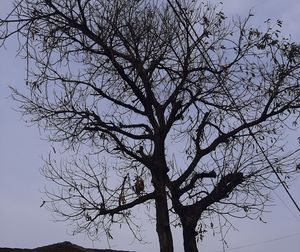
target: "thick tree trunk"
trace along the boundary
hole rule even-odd
[[[184,247],[184,251],[187,252],[198,252],[197,244],[196,239],[196,233],[195,231],[196,223],[186,223],[182,222],[183,233]]]
[[[173,252],[173,240],[170,225],[168,206],[167,197],[165,192],[164,195],[160,193],[155,202],[156,210],[156,230],[158,235],[160,250],[160,252]],[[164,190],[165,191],[165,187]]]
[[[166,192],[165,187],[158,189],[157,192],[158,194],[155,202],[156,208],[156,229],[158,234],[160,247],[160,252],[173,252],[173,240],[170,225],[168,207]]]

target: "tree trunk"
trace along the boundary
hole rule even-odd
[[[171,231],[170,226],[169,215],[167,199],[166,190],[165,186],[161,186],[161,187],[156,189],[157,195],[155,202],[156,208],[156,229],[158,234],[160,247],[160,252],[173,252],[173,240]]]
[[[196,230],[195,232],[196,223],[185,223],[183,220],[182,223],[183,233],[184,247],[184,251],[187,252],[198,252],[197,244],[196,239]]]

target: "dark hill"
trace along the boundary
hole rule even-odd
[[[84,248],[69,242],[61,242],[63,243],[58,243],[41,247],[36,248],[32,249],[9,248],[0,248],[0,252],[133,252],[131,251],[125,251],[106,249],[94,249]]]

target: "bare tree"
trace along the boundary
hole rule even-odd
[[[18,0],[12,13],[0,22],[2,43],[16,33],[20,42],[20,51],[27,60],[27,95],[14,89],[14,98],[20,102],[23,113],[48,132],[50,141],[63,143],[66,149],[71,148],[79,155],[81,151],[89,150],[89,154],[59,163],[51,156],[46,160],[43,175],[58,185],[58,191],[47,191],[47,207],[65,219],[74,222],[77,226],[76,232],[86,231],[95,238],[101,231],[111,238],[111,224],[126,222],[139,240],[138,226],[135,221],[133,208],[141,204],[151,208],[154,202],[156,226],[161,251],[174,251],[170,226],[171,220],[182,227],[185,251],[197,251],[196,239],[203,237],[206,227],[215,231],[216,224],[210,220],[215,215],[223,219],[223,224],[229,223],[228,217],[259,218],[269,198],[270,190],[287,181],[296,172],[297,150],[289,152],[284,149],[283,133],[289,125],[296,126],[299,115],[300,99],[299,77],[300,61],[300,50],[298,45],[285,38],[280,38],[280,20],[273,26],[269,22],[264,32],[249,26],[250,13],[247,18],[228,21],[224,14],[216,6],[195,1],[107,0]]]

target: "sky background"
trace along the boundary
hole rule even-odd
[[[50,150],[50,144],[43,139],[43,135],[36,126],[27,125],[16,110],[18,105],[10,98],[10,91],[8,86],[14,86],[21,90],[24,85],[25,73],[25,61],[16,56],[17,42],[15,37],[6,44],[6,50],[0,49],[0,247],[9,247],[32,248],[67,240],[85,247],[105,248],[109,247],[105,238],[100,241],[92,242],[84,235],[70,236],[71,230],[67,223],[60,223],[54,222],[50,212],[38,206],[42,203],[42,192],[45,182],[39,171],[43,164],[42,159]],[[227,240],[229,248],[225,251],[256,252],[268,251],[281,252],[288,249],[289,252],[300,252],[300,215],[282,190],[277,190],[273,196],[275,206],[268,209],[270,213],[263,215],[267,224],[257,221],[238,220],[234,221],[239,231],[231,231]],[[294,41],[300,43],[300,1],[294,0],[223,0],[223,10],[227,16],[234,15],[245,16],[251,7],[255,16],[252,22],[262,27],[266,19],[270,18],[275,21],[280,18],[283,22],[283,30],[286,35],[291,34]],[[118,236],[111,243],[112,249],[123,249],[150,252],[159,250],[154,226],[145,226],[146,231],[144,235],[149,244],[143,245],[133,241],[127,230],[121,231]],[[222,244],[217,237],[207,236],[199,246],[201,252],[213,252],[222,251]],[[300,205],[300,175],[289,190]],[[0,17],[6,15],[11,7],[12,0],[0,0]],[[182,251],[182,242],[179,230],[174,230],[175,252]],[[290,149],[298,144],[296,140],[300,135],[300,129],[287,139]]]

